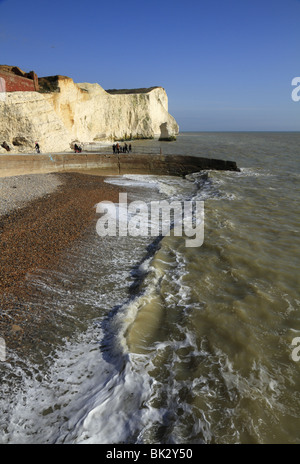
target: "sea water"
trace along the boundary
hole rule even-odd
[[[133,151],[160,151],[164,153],[212,157],[236,161],[241,172],[210,171],[206,180],[197,183],[197,176],[185,178],[128,175],[119,177],[108,177],[106,181],[123,187],[130,199],[148,202],[156,200],[197,200],[205,202],[204,244],[193,248],[186,247],[185,238],[172,235],[163,237],[98,237],[96,223],[76,247],[68,252],[61,267],[50,272],[41,271],[31,276],[33,292],[32,303],[53,312],[53,319],[46,323],[44,340],[24,358],[10,352],[9,360],[1,363],[2,385],[0,403],[0,442],[5,443],[109,443],[148,444],[257,443],[300,443],[300,356],[295,356],[295,340],[300,337],[299,290],[299,171],[300,133],[181,133],[176,142],[134,141]]]

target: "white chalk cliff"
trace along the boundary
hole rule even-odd
[[[83,145],[104,141],[109,141],[133,138],[162,138],[166,139],[175,137],[179,130],[176,121],[168,112],[168,99],[165,90],[160,87],[130,91],[106,91],[98,84],[81,83],[77,84],[70,78],[62,76],[56,76],[56,88],[43,93],[37,92],[7,92],[4,98],[0,98],[0,146],[5,140],[14,152],[33,151],[35,141],[39,142],[42,152],[50,152],[69,151],[72,144],[76,141]]]

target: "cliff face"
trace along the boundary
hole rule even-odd
[[[53,78],[47,78],[39,79],[40,88],[41,92],[7,92],[4,98],[0,99],[0,145],[4,140],[8,143],[13,151],[33,151],[35,140],[39,142],[42,152],[53,151],[70,151],[70,144],[76,141],[82,144],[128,138],[150,138],[154,137],[173,138],[178,132],[178,126],[175,120],[168,112],[168,100],[165,90],[160,87],[130,91],[105,91],[100,85],[87,83],[75,84],[71,78],[60,76]]]

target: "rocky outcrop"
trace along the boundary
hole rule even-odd
[[[168,100],[165,90],[160,87],[121,91],[113,90],[105,91],[99,84],[81,83],[77,84],[70,78],[62,75],[39,79],[40,92],[7,92],[0,103],[0,142],[6,141],[13,152],[33,151],[35,142],[38,141],[42,152],[50,152],[69,151],[71,146],[76,142],[82,145],[106,141],[140,138],[170,138],[175,137],[179,130],[176,121],[168,112]]]
[[[164,141],[172,141],[176,139],[176,137],[174,134],[174,130],[173,132],[172,127],[170,127],[168,122],[165,122],[160,125],[160,135],[159,140]]]

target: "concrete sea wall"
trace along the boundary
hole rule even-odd
[[[143,174],[183,176],[194,172],[198,172],[202,170],[220,170],[239,171],[235,162],[223,160],[188,156],[174,155],[118,154],[82,154],[47,154],[25,155],[0,155],[0,177],[16,175],[40,173],[68,171],[99,169],[103,175]]]

